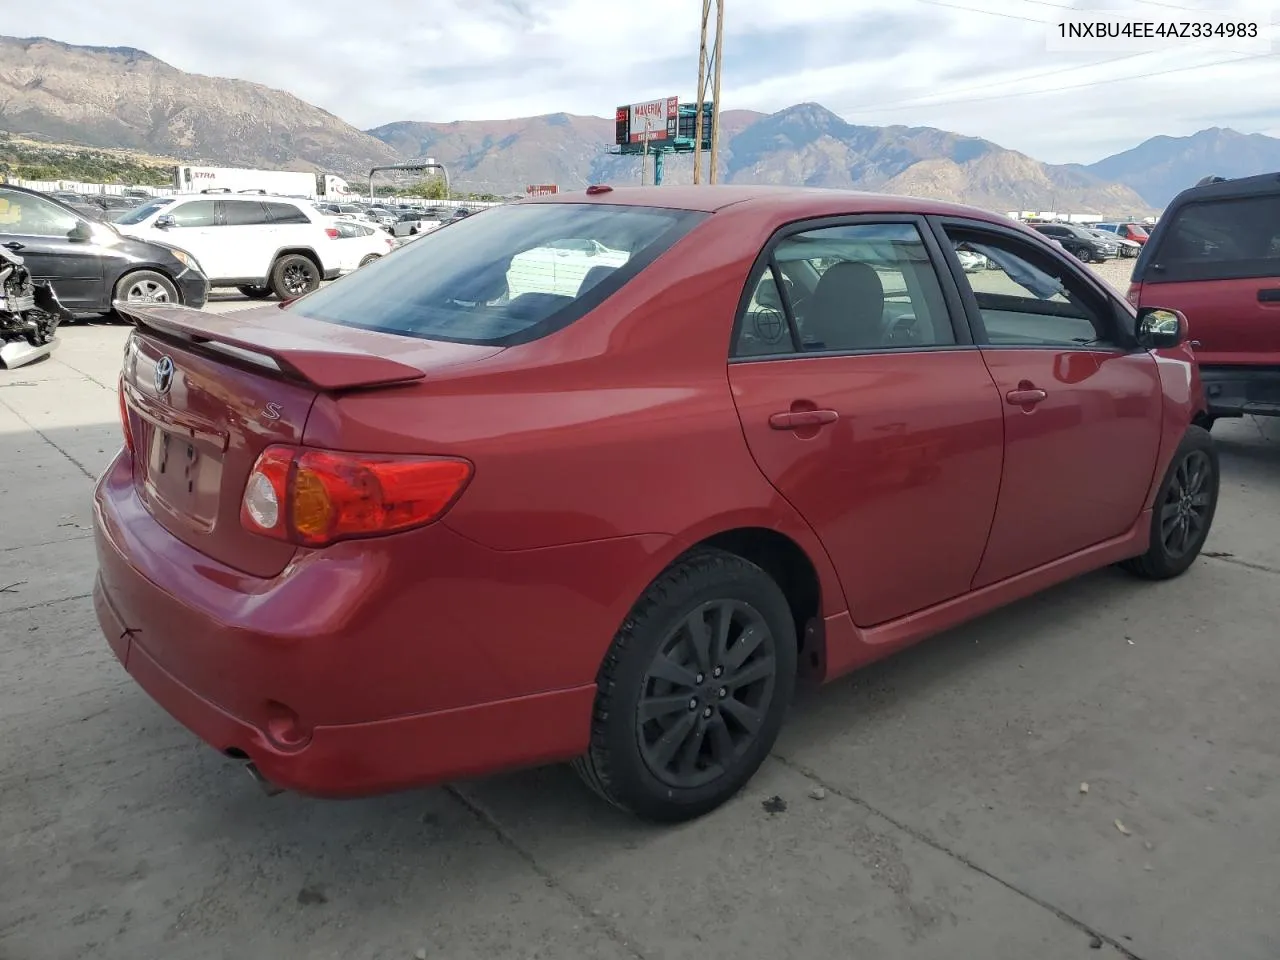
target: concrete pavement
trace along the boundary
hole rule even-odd
[[[712,817],[671,830],[642,826],[600,805],[562,768],[384,798],[340,803],[262,796],[240,769],[188,735],[125,676],[99,635],[88,598],[94,564],[88,532],[90,482],[119,445],[114,379],[127,327],[70,326],[53,360],[0,377],[0,651],[0,959],[83,958],[549,958],[735,958],[819,957],[1047,960],[1129,956],[1152,960],[1271,960],[1280,955],[1280,739],[1280,670],[1275,613],[1280,584],[1280,423],[1250,420],[1216,427],[1226,474],[1209,556],[1178,581],[1154,586],[1105,570],[952,632],[824,690],[797,707],[772,758],[743,795]]]

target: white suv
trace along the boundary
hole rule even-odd
[[[151,201],[113,220],[120,232],[145,240],[158,240],[191,253],[200,263],[214,287],[236,287],[244,294],[257,299],[276,295],[286,300],[313,291],[322,281],[340,275],[340,252],[332,247],[340,231],[308,201],[255,194],[218,193],[187,196]]]

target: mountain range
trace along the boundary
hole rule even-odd
[[[36,140],[141,151],[200,162],[363,175],[372,166],[431,156],[447,165],[456,189],[507,194],[534,183],[554,183],[567,190],[596,182],[636,182],[641,161],[611,153],[613,119],[557,113],[524,119],[443,123],[400,121],[364,131],[290,94],[255,83],[186,73],[136,48],[72,46],[48,38],[0,38],[0,130]],[[882,191],[965,202],[996,210],[1054,209],[1138,216],[1162,207],[1174,193],[1209,173],[1230,176],[1280,169],[1280,140],[1216,128],[1182,138],[1159,137],[1093,164],[1051,165],[982,139],[926,127],[853,125],[816,103],[801,103],[769,115],[741,109],[721,112],[721,182],[786,183]],[[666,165],[667,183],[690,182],[691,161],[675,156]]]

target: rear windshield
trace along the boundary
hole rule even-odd
[[[453,222],[289,306],[303,316],[340,325],[451,342],[503,346],[532,341],[564,327],[603,301],[706,216],[702,213],[661,208],[589,204],[551,203],[502,206]]]

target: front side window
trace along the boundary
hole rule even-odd
[[[1112,343],[1111,326],[1098,294],[1067,269],[1067,265],[1048,252],[1035,249],[1028,243],[999,235],[948,227],[946,231],[958,254],[978,254],[986,261],[986,269],[963,274],[976,300],[986,332],[987,342],[995,346],[1077,347]]]
[[[508,345],[537,339],[565,326],[601,302],[706,217],[703,213],[671,209],[586,203],[508,205],[427,234],[399,251],[288,306],[305,316],[332,323],[430,339],[489,345]],[[589,252],[585,246],[565,249],[565,241],[593,241]]]
[[[212,200],[200,200],[178,204],[168,211],[168,215],[173,217],[175,226],[184,228],[211,227],[217,224],[216,202]]]
[[[905,223],[848,225],[811,230],[786,237],[774,247],[771,265],[759,282],[740,322],[734,354],[741,357],[790,351],[797,347],[785,323],[780,329],[777,320],[791,310],[799,349],[806,352],[837,351],[843,352],[955,345],[955,334],[934,268],[916,225]]]
[[[77,217],[56,204],[37,196],[0,189],[0,234],[12,234],[45,237],[65,237],[78,225]]]

